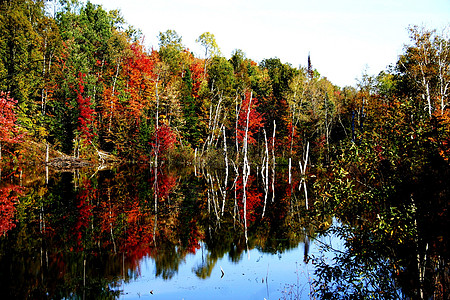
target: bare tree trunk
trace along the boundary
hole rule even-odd
[[[425,79],[425,75],[423,78],[423,84],[425,87],[426,93],[425,95],[427,103],[428,111],[430,118],[432,115],[432,108],[431,97],[429,88],[429,84],[427,80]]]
[[[219,120],[219,116],[221,112],[221,104],[223,99],[220,95],[219,101],[215,109],[214,118],[213,117],[213,107],[211,104],[210,108],[208,126],[208,130],[209,132],[206,140],[202,148],[202,157],[205,150],[205,145],[207,151],[211,146],[213,142],[216,138],[216,130],[218,126]],[[220,136],[220,132],[219,130],[219,134]]]
[[[47,37],[45,37],[43,53],[43,65],[42,76],[45,80],[46,67],[46,57],[47,41]],[[44,115],[45,113],[45,108],[44,110],[45,104],[44,105],[45,101],[45,81],[44,82],[44,86],[41,91],[41,114]]]
[[[449,56],[448,46],[449,48],[448,42],[445,38],[439,41],[439,48],[437,58],[438,56],[439,76],[439,93],[440,91],[439,99],[440,97],[441,115],[442,115],[447,104],[445,102],[445,98],[447,98],[447,93],[449,85],[449,66],[448,62]]]
[[[244,142],[244,148],[243,146],[244,154],[243,177],[243,197],[244,215],[244,219],[245,237],[247,245],[248,245],[247,220],[247,205],[246,201],[247,197],[246,192],[247,194],[247,187],[248,177],[250,173],[250,166],[248,162],[248,138],[249,120],[251,108],[252,96],[252,91],[251,93],[247,112],[247,118],[245,131]]]
[[[238,105],[238,96],[236,96],[235,107],[236,118],[235,127],[235,136],[236,152],[238,156],[239,150],[238,133],[238,126],[240,110],[241,110],[241,105]]]
[[[159,99],[158,86],[159,76],[158,74],[155,84],[155,91],[156,105],[155,127],[156,125],[155,135],[156,143],[154,148],[155,160],[155,168],[159,167],[158,166],[158,159],[160,146],[159,141]]]
[[[45,163],[46,167],[45,165],[46,177],[46,184],[48,184],[49,171],[48,167],[49,157],[49,145],[47,141],[46,146],[46,152]]]
[[[159,99],[158,86],[159,76],[158,74],[155,84],[155,89],[156,107],[156,124],[155,124],[157,131],[159,128]]]
[[[288,182],[290,186],[291,182],[291,168],[292,164],[291,166],[292,159],[293,158],[289,157],[288,164]]]
[[[115,91],[115,87],[119,71],[120,63],[121,63],[120,58],[117,64],[115,76],[113,82],[112,92],[110,98],[111,96],[110,105],[110,110],[109,123],[108,130],[110,133],[112,124],[113,106],[114,102],[113,99]]]

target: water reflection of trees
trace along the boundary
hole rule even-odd
[[[357,155],[358,146],[348,148],[326,176],[319,176],[328,179],[318,181],[315,187],[316,193],[322,195],[321,200],[316,202],[316,212],[333,212],[344,224],[327,231],[341,237],[345,245],[343,251],[330,251],[335,254],[334,261],[329,261],[320,256],[315,258],[317,278],[315,282],[319,298],[340,299],[344,297],[387,299],[409,298],[414,299],[448,299],[450,282],[449,277],[448,236],[449,221],[448,217],[449,181],[450,170],[447,163],[431,151],[426,151],[421,160],[404,161],[399,159],[395,168],[380,164],[378,166],[368,150],[366,156]]]
[[[88,170],[54,174],[48,182],[26,171],[20,176],[2,177],[0,188],[1,205],[9,207],[1,212],[10,217],[2,219],[3,235],[0,239],[0,281],[8,288],[9,296],[19,298],[62,298],[77,295],[88,298],[93,295],[114,298],[120,294],[121,284],[140,277],[140,264],[144,258],[150,257],[155,265],[155,276],[168,280],[176,274],[188,255],[201,251],[202,260],[191,271],[200,278],[208,278],[223,257],[238,263],[249,249],[275,254],[304,245],[305,259],[314,261],[317,276],[313,287],[320,297],[338,298],[346,294],[365,295],[381,298],[440,294],[435,297],[445,297],[448,285],[447,229],[448,169],[439,163],[407,180],[403,179],[387,190],[379,189],[375,179],[368,181],[362,174],[345,172],[346,162],[341,161],[334,169],[308,177],[292,168],[292,174],[278,170],[272,184],[272,178],[264,178],[256,167],[248,176],[245,203],[243,199],[243,175],[239,170],[228,173],[204,169],[197,173],[187,170],[124,166],[114,170],[98,172]],[[340,236],[346,246],[337,253],[332,264],[324,257],[308,255],[309,240],[317,235],[316,231]],[[310,206],[307,210],[303,185],[304,179],[308,180]],[[329,229],[333,216],[338,217],[343,225]]]
[[[35,180],[20,188],[24,190],[13,209],[17,210],[15,220],[16,228],[9,228],[0,240],[1,253],[0,258],[2,283],[8,283],[10,297],[57,298],[71,297],[76,294],[87,298],[91,295],[103,295],[107,298],[119,295],[120,285],[140,275],[139,263],[146,257],[151,257],[155,264],[155,275],[167,279],[173,278],[188,254],[202,251],[203,262],[191,270],[200,278],[209,277],[218,260],[227,255],[231,261],[238,262],[246,250],[256,248],[264,252],[274,253],[297,247],[306,239],[304,227],[305,217],[304,205],[290,200],[293,188],[284,180],[285,176],[281,171],[275,181],[276,199],[266,202],[265,189],[258,186],[261,181],[259,175],[251,173],[248,178],[246,215],[243,213],[242,176],[238,174],[233,178],[221,172],[203,170],[196,175],[192,172],[176,170],[148,168],[131,165],[108,171],[88,170],[58,173],[51,177],[48,183],[44,180]],[[247,239],[244,228],[244,215],[247,221]]]

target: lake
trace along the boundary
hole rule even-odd
[[[279,168],[273,175],[254,167],[248,176],[229,171],[186,168],[153,168],[147,165],[122,165],[111,170],[81,169],[46,173],[43,169],[26,167],[1,172],[0,201],[2,216],[0,224],[0,281],[3,293],[7,298],[22,299],[278,299],[311,299],[312,291],[320,289],[322,280],[329,280],[326,270],[315,275],[315,271],[334,261],[336,253],[347,259],[349,237],[338,230],[345,227],[330,214],[313,212],[312,188],[315,176],[302,177],[295,171],[289,175],[287,168]],[[404,297],[388,258],[383,257],[364,272],[374,272],[399,297]],[[357,262],[358,266],[351,264],[352,259],[342,260],[342,267],[357,273],[365,261]],[[358,279],[371,293],[379,287],[367,283],[363,277]]]

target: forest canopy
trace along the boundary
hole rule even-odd
[[[229,59],[223,56],[213,34],[209,32],[200,33],[196,41],[204,48],[204,56],[196,57],[183,43],[182,36],[172,29],[159,33],[159,49],[145,49],[139,30],[128,26],[119,11],[106,11],[99,5],[77,1],[61,1],[51,13],[46,10],[46,0],[17,0],[0,2],[0,86],[3,115],[0,133],[0,153],[11,156],[20,145],[19,141],[30,141],[50,145],[54,149],[77,157],[94,158],[101,149],[122,158],[147,161],[157,157],[174,157],[180,161],[189,161],[194,154],[209,159],[222,155],[225,148],[238,162],[245,143],[249,143],[249,151],[255,158],[263,154],[267,144],[272,145],[281,160],[301,157],[309,144],[312,150],[311,163],[327,164],[345,142],[360,143],[367,134],[380,133],[372,142],[382,152],[392,146],[393,140],[382,142],[389,134],[383,126],[387,121],[396,123],[398,118],[412,126],[436,126],[440,127],[436,150],[443,159],[448,160],[448,99],[450,74],[449,34],[416,26],[409,27],[410,41],[396,63],[376,76],[363,75],[357,87],[337,87],[313,68],[310,57],[305,58],[306,66],[295,67],[275,57],[256,62],[246,56],[244,50],[236,49]]]

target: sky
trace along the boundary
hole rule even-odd
[[[111,0],[90,0],[95,4],[101,4],[105,10],[119,9],[127,23],[141,30],[145,38],[144,43],[148,49],[158,49],[158,34],[169,29],[174,30],[182,37],[182,44],[198,57],[203,57],[204,53],[201,47],[195,40],[204,32],[210,32],[214,35],[223,56],[230,58],[234,49],[241,49],[249,59],[259,62],[264,59],[277,57],[284,63],[288,63],[295,67],[306,66],[309,52],[313,66],[323,76],[328,78],[332,83],[342,87],[349,85],[354,87],[364,73],[374,75],[394,64],[406,45],[410,43],[407,26],[416,25],[440,31],[446,26],[450,26],[450,0],[261,0]]]

